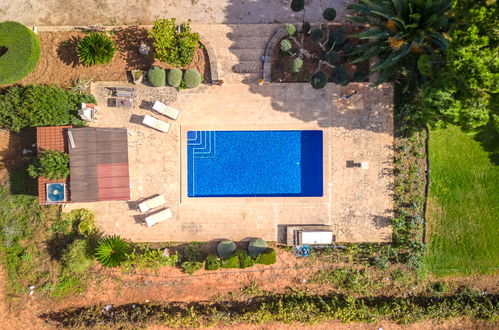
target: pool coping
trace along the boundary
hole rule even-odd
[[[185,204],[210,204],[215,203],[244,204],[248,203],[295,204],[307,203],[316,204],[330,203],[331,186],[330,179],[330,163],[329,147],[331,130],[327,128],[321,128],[314,124],[243,124],[239,125],[235,124],[189,124],[187,125],[180,125],[178,141],[179,141],[180,186],[179,201],[180,205]],[[189,197],[187,183],[187,131],[217,131],[215,130],[234,131],[282,130],[321,130],[323,133],[323,196],[317,197],[295,197],[291,196],[279,197]]]

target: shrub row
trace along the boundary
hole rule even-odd
[[[149,69],[147,77],[150,83],[155,87],[161,87],[166,85],[167,82],[171,87],[178,88],[194,88],[198,87],[201,83],[203,79],[200,73],[195,69],[188,69],[184,72],[177,68],[170,69],[167,75],[164,69],[158,66],[153,66]]]
[[[416,296],[404,297],[384,296],[356,298],[333,294],[322,296],[299,293],[287,294],[271,294],[235,304],[230,302],[177,304],[132,304],[115,306],[110,309],[104,309],[102,305],[68,309],[43,315],[41,317],[56,327],[85,327],[140,328],[152,324],[159,324],[170,327],[194,327],[244,323],[280,322],[285,323],[297,322],[311,324],[337,319],[343,322],[360,322],[369,323],[378,322],[383,319],[403,324],[412,323],[428,319],[439,320],[461,317],[490,320],[498,320],[498,295],[476,295],[466,291],[454,296],[434,297]]]

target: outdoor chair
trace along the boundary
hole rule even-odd
[[[138,205],[140,212],[142,212],[143,213],[160,206],[166,203],[165,198],[161,195],[157,195],[159,196],[154,197],[143,202]]]
[[[167,208],[159,212],[149,216],[145,218],[145,224],[148,228],[156,224],[171,218],[173,215],[171,209]]]
[[[142,123],[150,127],[165,133],[167,133],[170,127],[170,124],[155,118],[149,115],[145,115]]]
[[[168,106],[163,103],[159,101],[155,101],[153,106],[152,109],[159,113],[168,117],[172,119],[176,120],[180,112],[172,107]]]

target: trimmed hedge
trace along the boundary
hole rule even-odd
[[[189,69],[185,71],[183,78],[185,83],[185,87],[190,88],[194,88],[199,86],[202,80],[201,74],[196,70],[194,69]]]
[[[178,88],[180,85],[182,81],[182,76],[183,74],[181,70],[177,68],[172,68],[168,73],[167,78],[168,84],[172,87]]]
[[[220,268],[221,264],[220,260],[218,259],[217,255],[213,254],[208,254],[205,261],[205,269],[208,270],[216,270]]]
[[[276,254],[275,250],[271,248],[267,248],[264,253],[260,254],[257,258],[256,256],[256,263],[266,265],[270,265],[276,263],[277,257],[276,259]]]
[[[241,268],[245,268],[253,266],[255,263],[255,261],[248,255],[247,251],[243,250],[235,250],[237,251],[233,254],[238,257],[239,261],[239,267]]]
[[[223,240],[218,244],[217,249],[218,256],[222,259],[226,259],[233,255],[233,254],[236,250],[236,246],[234,242],[231,240]]]
[[[0,47],[5,47],[0,52],[6,51],[0,58],[0,84],[9,84],[20,80],[29,74],[36,66],[38,62],[40,54],[40,44],[37,35],[32,31],[20,23],[11,21],[0,22]]]
[[[225,259],[222,259],[221,262],[221,268],[240,268],[240,262],[239,257],[235,254]]]
[[[148,71],[148,72],[147,76],[150,83],[155,87],[162,87],[166,85],[166,74],[164,69],[158,66],[152,66]]]

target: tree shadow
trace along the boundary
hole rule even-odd
[[[0,46],[0,57],[7,53],[8,49],[8,48],[4,46]]]
[[[81,38],[74,36],[67,40],[60,42],[57,48],[57,53],[62,62],[73,67],[75,67],[80,64],[77,52],[77,45]]]
[[[490,161],[495,165],[499,165],[499,128],[492,118],[486,126],[482,127],[474,136],[474,139],[479,142],[483,149],[488,152]]]

